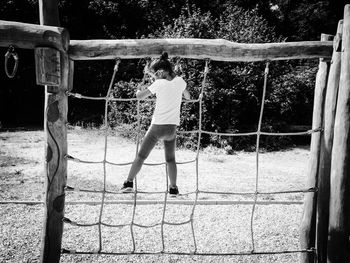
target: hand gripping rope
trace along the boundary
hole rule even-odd
[[[151,192],[139,191],[137,187],[137,176],[135,179],[135,189],[132,200],[124,203],[132,203],[133,207],[132,218],[130,224],[116,225],[108,224],[102,221],[103,207],[105,203],[105,193],[120,194],[120,192],[107,191],[106,186],[106,164],[119,165],[128,165],[133,162],[123,163],[113,163],[106,160],[108,128],[108,105],[109,101],[133,101],[137,100],[137,132],[136,155],[138,151],[140,142],[141,127],[140,100],[134,98],[130,99],[114,98],[110,96],[116,74],[120,60],[117,58],[112,77],[106,97],[87,97],[79,94],[69,93],[69,95],[82,99],[106,100],[104,122],[105,132],[104,157],[102,161],[86,161],[75,158],[67,154],[65,157],[69,160],[84,163],[102,163],[104,180],[103,189],[98,191],[87,189],[80,189],[68,186],[66,188],[67,191],[76,191],[102,193],[100,212],[98,222],[87,224],[82,224],[74,222],[67,218],[63,218],[63,222],[81,227],[98,226],[99,230],[99,247],[98,251],[92,252],[88,252],[63,249],[61,253],[92,254],[105,254],[118,255],[141,254],[166,254],[189,255],[204,255],[208,256],[229,255],[256,255],[277,254],[300,253],[314,253],[314,248],[299,250],[275,251],[255,251],[254,228],[254,218],[256,205],[259,204],[257,195],[268,194],[303,193],[317,191],[316,187],[307,189],[269,192],[259,192],[259,151],[260,135],[267,135],[271,136],[302,135],[316,132],[320,132],[320,128],[300,133],[270,133],[261,131],[264,106],[269,68],[269,61],[267,61],[264,74],[263,94],[262,95],[258,127],[256,132],[244,133],[219,133],[202,130],[202,111],[204,91],[209,70],[209,59],[206,59],[200,93],[198,99],[189,102],[199,102],[199,123],[198,130],[190,131],[180,131],[177,133],[198,133],[198,139],[195,160],[183,162],[176,162],[180,164],[194,162],[196,163],[196,191],[182,194],[184,196],[191,194],[195,194],[189,219],[178,223],[165,221],[166,206],[171,202],[167,200],[168,190],[157,192]],[[194,215],[196,206],[200,203],[207,204],[199,201],[199,193],[216,194],[254,196],[250,222],[251,242],[251,252],[208,253],[198,252],[194,224]],[[231,136],[247,136],[256,135],[256,169],[255,192],[228,192],[206,191],[199,190],[199,151],[201,143],[201,137],[203,133],[207,134]],[[162,221],[151,225],[143,225],[135,222],[135,216],[136,206],[142,203],[137,198],[138,193],[147,194],[164,194],[164,202],[155,202],[163,205]],[[190,223],[194,247],[193,252],[167,252],[164,243],[164,225],[183,225]],[[114,227],[118,228],[129,226],[132,240],[132,251],[128,252],[104,252],[102,246],[102,239],[101,226]],[[145,228],[151,228],[157,226],[161,227],[162,250],[158,252],[150,252],[136,251],[134,232],[134,226]],[[145,163],[145,165],[165,165],[165,169],[167,173],[165,161],[160,163]],[[143,78],[140,86],[144,83],[147,72],[147,62],[146,64]],[[168,176],[166,176],[166,189],[168,186]],[[123,200],[120,200],[113,203],[123,203]],[[183,204],[180,202],[187,200],[179,200],[178,204]],[[242,201],[234,204],[247,203]],[[89,202],[79,202],[79,204],[87,203]]]
[[[5,64],[4,62],[5,71],[6,75],[10,78],[14,78],[15,75],[17,71],[19,58],[17,53],[15,51],[15,47],[12,45],[10,45],[5,55]],[[10,71],[9,73],[8,66],[8,62],[10,58],[13,58],[14,62],[14,66],[11,73]]]

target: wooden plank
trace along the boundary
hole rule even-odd
[[[38,25],[25,23],[15,22],[0,20],[0,47],[8,47],[9,45],[13,45],[19,48],[28,49],[33,49],[37,47],[50,47],[55,48],[61,51],[67,51],[69,46],[69,34],[67,30],[63,28],[58,27]]]
[[[350,5],[346,5],[344,9],[343,31],[342,40],[341,68],[339,88],[335,122],[333,146],[331,165],[331,182],[330,205],[328,251],[328,263],[337,263],[350,262],[350,244],[349,240],[350,230],[350,145]]]
[[[158,57],[163,51],[167,51],[170,56],[195,59],[208,59],[219,61],[253,61],[276,60],[311,58],[331,58],[333,49],[333,41],[315,41],[274,43],[254,44],[247,44],[231,42],[223,39],[124,39],[122,40],[71,40],[69,50],[69,55],[72,60],[99,60],[120,58],[123,59],[131,59],[149,57]]]
[[[36,48],[35,51],[36,74],[36,81],[37,85],[43,85],[60,86],[61,81],[60,58],[60,52],[54,49],[50,48]]]
[[[40,262],[45,263],[57,263],[60,261],[63,226],[62,218],[64,217],[65,197],[65,188],[67,180],[67,161],[65,157],[67,153],[67,129],[66,125],[67,121],[68,101],[66,91],[71,89],[72,78],[70,75],[70,64],[67,52],[60,51],[60,66],[61,78],[59,86],[45,86],[45,95],[44,124],[46,145],[45,150],[46,161],[45,170],[45,182],[46,188],[45,201],[44,228],[42,234],[42,241]],[[40,24],[44,25],[48,24],[53,25],[59,25],[57,7],[57,0],[39,0],[40,12]],[[55,60],[51,61],[50,58],[43,58],[48,62],[43,69],[44,73],[48,72],[57,65]],[[55,65],[47,65],[50,61]]]
[[[312,192],[305,195],[304,208],[300,230],[300,244],[302,249],[309,249],[315,246],[315,237],[316,215],[316,208],[317,194]],[[320,59],[319,63],[319,67],[316,78],[312,125],[312,130],[323,126],[323,111],[325,99],[325,94],[327,83],[327,79],[329,68],[329,62]],[[307,187],[313,187],[318,185],[318,173],[320,150],[320,143],[321,133],[313,133],[311,138],[310,155],[308,170],[308,180]],[[301,262],[308,263],[314,262],[314,254],[310,253],[301,254]],[[332,37],[331,35],[321,34],[321,41],[329,41]]]
[[[327,262],[327,252],[328,232],[329,210],[330,186],[331,158],[333,142],[334,126],[338,92],[340,76],[340,72],[341,54],[337,50],[337,45],[334,45],[334,49],[328,78],[326,94],[326,99],[324,109],[324,130],[321,136],[321,146],[319,170],[318,191],[317,204],[316,227],[316,247],[318,263],[322,263]],[[339,36],[342,32],[342,21],[339,21],[336,36]],[[335,44],[337,41],[335,38],[334,40]]]

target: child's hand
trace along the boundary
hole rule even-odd
[[[136,92],[141,91],[142,91],[146,88],[142,85],[138,85],[137,88]]]
[[[191,100],[191,96],[187,89],[185,89],[183,93],[183,97],[184,96],[186,100]]]

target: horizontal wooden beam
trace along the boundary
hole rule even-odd
[[[68,30],[59,27],[47,26],[32,24],[0,20],[0,47],[7,47],[13,45],[16,47],[26,49],[33,49],[37,47],[48,47],[55,48],[61,51],[67,51],[69,46],[69,42],[70,40]]]
[[[216,61],[253,61],[276,60],[301,59],[322,58],[331,58],[333,49],[333,41],[315,41],[293,42],[274,43],[252,44],[247,44],[231,42],[223,39],[123,39],[121,40],[71,40],[69,50],[69,55],[72,60],[100,60],[120,58],[121,59],[132,59],[148,57],[159,57],[163,51],[167,51],[169,56],[196,59],[210,59]]]

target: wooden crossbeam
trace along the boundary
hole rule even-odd
[[[125,39],[121,40],[70,40],[69,53],[70,59],[77,60],[102,60],[119,58],[122,59],[132,59],[148,57],[159,57],[163,51],[167,51],[170,56],[176,57],[196,59],[210,59],[216,61],[253,61],[276,60],[300,59],[323,58],[331,58],[333,49],[333,41],[315,41],[293,42],[274,43],[252,44],[247,44],[231,42],[223,39]]]

